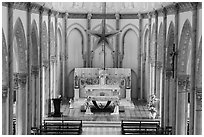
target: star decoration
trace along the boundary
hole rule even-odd
[[[93,31],[95,30],[88,31],[90,30],[85,30],[87,33],[91,35],[96,37],[97,39],[95,45],[94,43],[93,51],[96,49],[102,44],[107,45],[113,52],[113,49],[110,43],[109,39],[114,36],[120,33],[121,32],[123,31],[119,30],[121,31],[115,31],[107,32],[107,28],[106,26],[105,21],[103,18],[100,29],[98,30],[100,31]]]

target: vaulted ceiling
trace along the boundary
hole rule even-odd
[[[147,12],[152,11],[155,9],[159,9],[166,6],[173,4],[173,2],[108,2],[107,1],[106,6],[107,4],[106,13],[143,13]],[[102,13],[102,2],[39,2],[37,3],[48,8],[59,11],[59,12],[78,13]]]

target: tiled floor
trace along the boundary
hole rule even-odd
[[[112,128],[108,127],[109,128],[105,127],[87,127],[83,128],[82,136],[83,135],[121,135],[121,128],[115,127]]]
[[[125,112],[120,112],[120,114],[118,115],[110,115],[110,112],[97,112],[92,115],[86,115],[85,112],[81,112],[80,108],[83,103],[82,101],[81,103],[77,102],[75,104],[74,109],[69,109],[69,104],[67,103],[66,105],[66,103],[61,106],[61,112],[63,112],[63,116],[66,120],[66,118],[71,119],[77,119],[89,121],[116,121],[132,119],[148,119],[149,117],[149,112],[147,108],[146,103],[142,101],[133,101],[131,106],[123,101],[124,102],[120,104],[120,106],[124,106]]]
[[[69,108],[69,104],[67,103],[63,103],[63,105],[61,107],[61,112],[63,113],[63,117],[59,118],[66,120],[66,119],[77,120],[83,120],[83,122],[88,121],[86,122],[90,122],[89,125],[92,124],[91,122],[99,123],[99,125],[96,124],[96,126],[86,126],[86,124],[83,124],[83,130],[82,135],[121,135],[121,129],[120,124],[121,120],[128,120],[145,119],[149,119],[149,111],[148,111],[146,103],[143,101],[134,101],[130,103],[130,102],[125,101],[121,101],[120,106],[124,106],[125,111],[124,112],[120,112],[119,115],[111,115],[110,112],[98,112],[94,113],[91,115],[86,115],[85,112],[81,112],[81,105],[83,105],[83,101],[85,100],[81,100],[77,102],[74,102],[74,108],[72,109]],[[110,122],[119,122],[119,124],[117,125],[109,125],[106,128],[106,125],[101,124],[101,126],[99,121],[106,122],[107,122],[108,125]],[[54,118],[52,119],[56,119],[58,118]]]

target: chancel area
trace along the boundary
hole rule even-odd
[[[133,135],[202,135],[202,2],[196,2],[2,2],[2,121],[1,130],[3,135]]]

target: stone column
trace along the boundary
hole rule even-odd
[[[196,135],[202,135],[202,87],[198,88],[196,88],[196,96],[195,111],[195,123],[194,127],[195,125],[194,130],[195,130],[194,133]]]
[[[170,107],[172,107],[171,103],[170,103],[172,99],[171,97],[173,96],[169,94],[171,93],[170,87],[173,73],[172,70],[168,69],[166,69],[165,76],[166,74],[164,84],[163,83],[164,88],[163,89],[165,93],[164,96],[164,101],[163,99],[162,104],[164,104],[164,108],[163,111],[165,112],[161,113],[161,116],[164,115],[164,120],[162,128],[163,127],[168,126],[172,126],[168,124],[170,124],[170,118],[172,118],[172,112],[170,111]]]
[[[160,93],[161,89],[159,88],[158,87],[160,87],[161,83],[163,83],[163,81],[161,81],[161,75],[163,69],[163,65],[162,62],[158,61],[157,61],[156,65],[156,69],[158,74],[157,73],[157,77],[160,81],[157,85],[157,90],[158,89],[159,89],[156,94],[156,97],[160,99],[159,96],[160,98]],[[158,117],[161,117],[161,126],[162,124],[163,117],[162,112],[165,110],[163,109],[162,108],[162,104],[163,106],[162,101],[163,100],[159,100],[159,102],[156,109],[157,109],[157,113]]]
[[[86,59],[86,64],[83,64],[87,67],[92,67],[92,62],[91,64],[92,61],[90,57],[91,57],[91,38],[90,34],[87,34],[87,52],[85,54],[87,58],[86,57],[87,61]],[[87,18],[87,30],[90,30],[91,28],[91,20],[92,14],[90,13],[88,13]]]
[[[154,45],[155,51],[155,65],[157,62],[157,42],[158,28],[158,12],[156,11],[154,12],[155,18],[155,29],[156,27],[154,34],[155,32],[155,41]],[[154,86],[154,94],[156,94],[157,90],[156,92],[156,88],[157,84],[156,86],[157,81],[156,76],[156,71],[157,71],[155,67],[154,72],[154,84],[153,82]]]
[[[27,94],[27,98],[26,102],[27,106],[26,105],[27,109],[27,135],[31,134],[31,130],[32,118],[32,91],[31,86],[32,88],[31,77],[31,62],[30,60],[32,52],[30,46],[31,48],[31,14],[32,6],[30,2],[27,5],[27,52],[28,50],[27,55],[27,63],[28,73],[29,71],[28,76],[27,91],[29,91],[25,94]]]
[[[55,64],[51,65],[51,60],[50,62],[51,58],[51,53],[50,55],[51,51],[50,52],[51,48],[51,45],[52,47],[51,42],[51,32],[50,27],[51,29],[50,25],[51,27],[51,20],[52,12],[50,9],[48,12],[48,63],[49,61],[48,66],[48,86],[49,84],[48,89],[49,94],[48,105],[48,115],[52,114],[51,113],[51,92],[53,92],[54,88],[53,90],[53,85],[51,85],[54,77],[52,79],[51,76],[53,72],[51,72],[51,66],[55,66],[53,65]],[[46,70],[45,73],[46,75]],[[53,69],[52,71],[54,71]],[[46,84],[46,81],[45,82]],[[46,90],[45,91],[46,93]]]
[[[64,47],[65,51],[64,49],[64,57],[63,58],[64,62],[63,60],[64,66],[63,75],[64,73],[63,77],[64,75],[63,84],[63,97],[65,97],[65,96],[66,82],[65,84],[67,73],[66,74],[67,70],[68,65],[67,67],[67,62],[66,62],[68,58],[67,53],[67,27],[68,13],[66,12],[64,16],[64,28],[65,26],[64,31],[65,33],[64,34],[65,42]]]
[[[149,73],[148,77],[149,76],[148,80],[148,84],[146,84],[150,87],[148,87],[149,93],[147,94],[149,95],[151,91],[151,80],[150,82],[151,78],[151,75],[150,77],[151,73],[151,69],[150,58],[150,53],[151,39],[151,17],[152,17],[151,13],[148,13],[148,27],[149,33],[148,48],[148,52],[147,50],[148,54],[148,58],[147,56],[148,62],[148,75]],[[148,102],[149,100],[149,96],[148,96],[147,97]]]
[[[39,76],[39,85],[40,89],[39,87],[40,93],[39,91],[40,104],[39,102],[40,107],[40,111],[38,115],[39,115],[39,119],[40,123],[39,123],[41,126],[42,118],[42,114],[43,116],[42,111],[42,100],[43,102],[42,95],[43,87],[42,83],[43,81],[42,77],[43,78],[42,76],[43,72],[42,74],[43,70],[42,55],[42,47],[43,43],[42,34],[42,24],[43,22],[42,17],[44,9],[45,8],[41,7],[39,9],[39,42],[40,40],[39,44],[40,42],[39,47],[39,60],[40,68],[39,73],[40,71]]]
[[[163,121],[167,121],[165,122],[168,123],[170,122],[167,122],[169,117],[166,114],[169,114],[168,110],[169,106],[169,91],[167,90],[166,89],[166,82],[165,84],[166,78],[166,64],[165,66],[166,62],[166,54],[167,56],[166,50],[167,52],[166,47],[167,47],[166,40],[167,23],[167,12],[166,8],[163,8],[162,12],[163,16],[163,60],[162,65],[163,63],[162,76],[162,89],[160,89],[161,93],[161,101],[160,99],[161,105],[161,113],[162,111],[161,115],[162,117],[161,119],[162,123],[161,121],[161,126],[164,127],[165,125]],[[167,116],[166,118],[168,119],[165,120],[163,116]],[[165,104],[165,100],[167,100],[166,102]],[[167,94],[168,96],[166,96]],[[166,111],[165,109],[166,107]]]
[[[143,59],[142,55],[143,57],[142,44],[142,16],[139,12],[138,16],[139,18],[139,41],[138,43],[139,47],[138,51],[139,49],[138,62],[138,75],[139,73],[138,82],[140,83],[137,83],[141,86],[139,86],[140,88],[140,92],[139,99],[143,99]]]
[[[8,41],[8,58],[9,78],[8,85],[9,83],[8,88],[9,88],[8,97],[9,103],[8,107],[9,107],[8,109],[9,113],[8,111],[9,116],[8,121],[8,125],[6,126],[8,126],[6,130],[7,130],[6,134],[12,135],[13,133],[13,2],[9,2],[8,5],[8,37],[7,35]]]
[[[192,44],[191,61],[191,76],[190,74],[191,78],[190,77],[191,81],[190,86],[191,84],[190,91],[190,117],[189,130],[189,134],[192,135],[194,134],[194,119],[195,115],[194,117],[195,109],[195,96],[196,90],[195,92],[196,82],[196,57],[197,41],[197,19],[198,15],[197,8],[197,4],[196,2],[194,6],[193,4],[192,19],[192,32],[191,36],[192,40]]]
[[[16,134],[19,135],[26,135],[27,133],[27,126],[28,122],[26,118],[26,109],[25,109],[27,104],[26,103],[26,92],[27,92],[26,88],[27,84],[27,80],[28,74],[26,73],[17,73],[15,77],[16,78],[15,80],[18,86],[18,89],[16,95],[17,95],[16,110]]]
[[[116,61],[115,67],[118,68],[119,66],[119,62],[118,57],[119,59],[118,55],[119,57],[119,45],[120,47],[119,43],[120,45],[119,40],[120,35],[118,35],[120,34],[116,35],[116,45],[115,58],[115,63]],[[116,30],[119,31],[120,29],[120,16],[117,12],[115,15],[116,19]]]
[[[59,77],[61,73],[61,69],[60,71],[59,67],[61,64],[60,60],[59,62],[59,56],[61,56],[57,53],[61,53],[57,50],[60,50],[60,46],[62,45],[58,45],[58,39],[57,41],[58,33],[58,18],[59,12],[56,12],[55,15],[55,52],[56,58],[55,73],[55,78],[56,76],[55,80],[54,85],[55,83],[55,93],[58,95],[60,95],[60,91],[59,84],[60,86],[59,81],[61,80],[59,80],[60,78]]]
[[[187,109],[188,101],[187,94],[188,96],[187,89],[189,85],[189,75],[181,74],[179,75],[178,76],[178,91],[177,108],[177,114],[176,129],[177,129],[176,132],[177,135],[186,135],[187,133]]]
[[[177,102],[176,104],[177,100],[178,90],[176,84],[177,86],[177,66],[178,58],[176,57],[174,61],[174,81],[175,79],[174,84],[174,89],[173,91],[175,92],[171,93],[174,95],[172,95],[173,97],[173,108],[172,113],[173,111],[172,115],[173,119],[172,118],[173,123],[172,124],[172,128],[173,134],[176,134],[176,127],[177,115],[176,117],[177,113]],[[174,33],[175,33],[174,37],[175,47],[175,51],[178,51],[178,38],[179,22],[179,7],[177,3],[174,8],[175,12],[175,24]]]
[[[31,69],[31,75],[33,88],[31,90],[33,91],[32,96],[32,127],[37,127],[37,114],[38,116],[37,112],[37,108],[39,107],[37,104],[37,97],[38,99],[37,92],[38,92],[37,85],[37,79],[39,72],[38,67],[36,66],[32,66]]]
[[[8,97],[8,91],[9,93],[8,89],[8,86],[6,85],[2,85],[2,125],[3,123],[2,130],[2,135],[6,135],[8,134],[8,130],[7,128],[9,125],[8,120],[9,122],[9,105],[8,100],[9,102]]]

